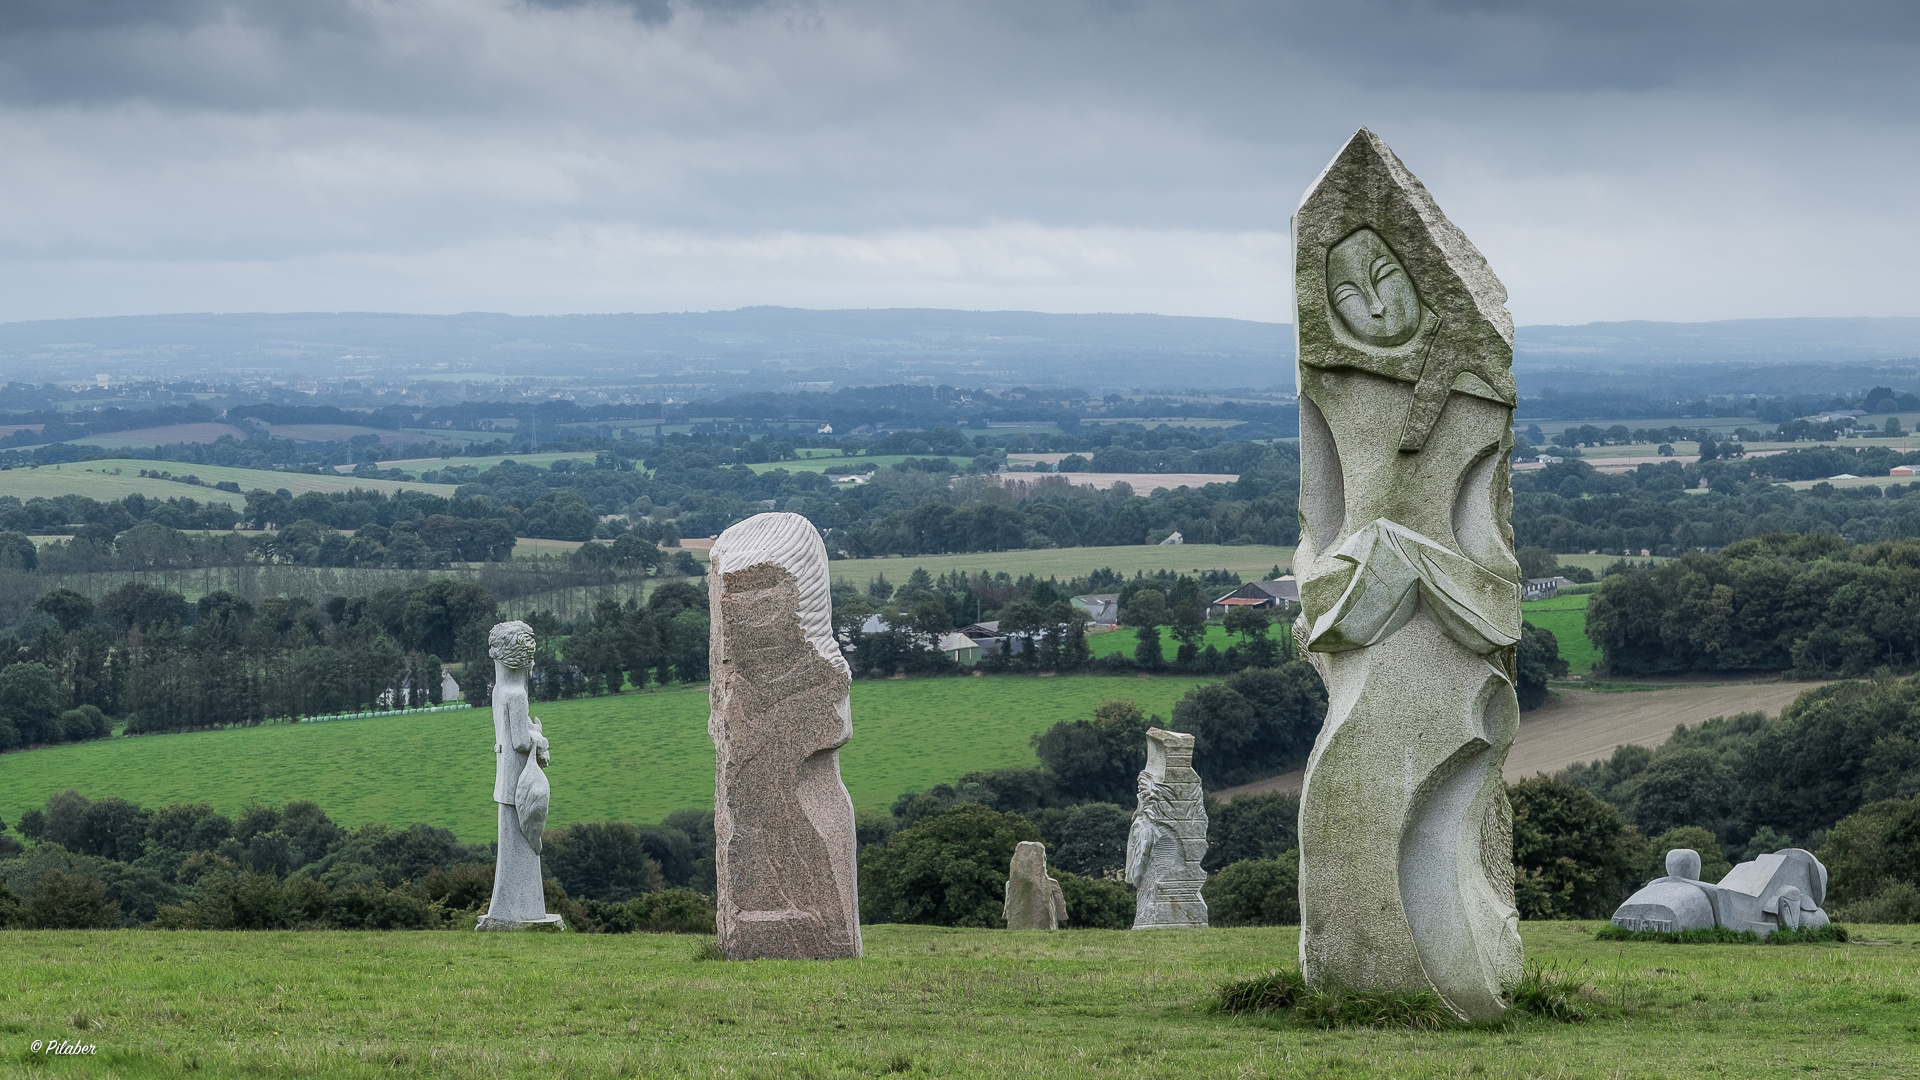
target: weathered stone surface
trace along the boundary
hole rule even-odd
[[[1520,634],[1519,570],[1511,548],[1509,471],[1514,390],[1506,293],[1484,260],[1382,141],[1363,129],[1343,149],[1305,197],[1294,219],[1301,432],[1303,537],[1295,563],[1304,605],[1296,633],[1330,690],[1329,714],[1306,769],[1300,816],[1303,971],[1312,985],[1438,992],[1460,1016],[1477,1020],[1501,1016],[1504,991],[1523,975],[1510,863],[1510,814],[1500,773],[1518,722],[1513,653]]]
[[[1004,919],[1008,929],[1056,930],[1068,920],[1063,891],[1058,881],[1047,875],[1045,844],[1026,840],[1019,843],[1012,858],[1005,892]]]
[[[1701,861],[1697,851],[1676,848],[1666,854],[1668,876],[1649,882],[1618,908],[1610,921],[1628,930],[1669,932],[1720,927],[1765,935],[1782,928],[1793,929],[1826,925],[1830,919],[1821,907],[1826,893],[1827,871],[1813,854],[1803,849],[1786,849],[1734,866],[1718,885],[1699,881]]]
[[[1207,849],[1207,824],[1201,780],[1191,766],[1194,736],[1152,728],[1147,731],[1148,761],[1138,780],[1138,807],[1128,837],[1126,878],[1136,889],[1136,920],[1132,929],[1187,928],[1206,927],[1208,914],[1201,892],[1207,875],[1200,865]]]
[[[716,750],[717,921],[721,948],[729,959],[858,957],[862,951],[856,887],[855,830],[851,800],[840,778],[838,750],[851,737],[850,671],[832,634],[830,589],[824,545],[810,522],[797,514],[767,513],[740,522],[722,533],[711,550],[710,731]]]
[[[489,634],[490,654],[496,663],[492,702],[496,763],[494,799],[498,806],[497,860],[494,887],[488,911],[480,917],[476,930],[560,929],[562,917],[545,912],[541,859],[542,836],[549,809],[550,787],[542,767],[549,762],[549,743],[529,709],[528,680],[533,665],[534,637],[526,622],[513,621],[497,624]]]

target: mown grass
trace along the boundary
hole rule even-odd
[[[1588,1018],[1567,1024],[1521,1010],[1495,1026],[1435,1030],[1313,1025],[1278,1016],[1221,1014],[1206,1007],[1221,985],[1288,964],[1298,948],[1292,928],[1142,933],[1119,931],[1011,932],[868,926],[864,960],[832,962],[701,962],[687,937],[422,933],[0,932],[0,1070],[12,1075],[191,1076],[706,1077],[1170,1077],[1437,1078],[1876,1077],[1912,1075],[1920,1044],[1911,998],[1920,991],[1915,927],[1863,928],[1863,936],[1885,943],[1805,948],[1622,946],[1594,941],[1590,924],[1522,924],[1531,959],[1577,978]],[[72,1039],[99,1047],[94,1059],[51,1059],[30,1054],[31,1040]]]
[[[1557,639],[1560,657],[1568,662],[1570,674],[1582,674],[1590,670],[1601,661],[1601,652],[1585,634],[1586,608],[1592,594],[1557,596],[1551,599],[1528,602],[1522,605],[1523,618],[1534,625],[1552,632]]]
[[[0,755],[0,817],[10,820],[69,786],[90,797],[120,796],[147,806],[204,801],[231,815],[249,804],[312,798],[343,825],[382,821],[398,826],[418,822],[447,827],[468,841],[485,841],[495,830],[495,811],[489,799],[493,762],[490,710],[474,710],[115,739]],[[854,738],[841,753],[842,773],[860,813],[884,811],[901,792],[952,780],[971,770],[1036,764],[1029,737],[1059,721],[1086,718],[1105,697],[1133,699],[1147,712],[1169,717],[1174,702],[1202,679],[1066,676],[1055,678],[1007,676],[855,682],[853,693]],[[711,806],[714,767],[704,686],[535,704],[552,745],[553,824],[614,819],[653,823],[675,809]]]
[[[936,577],[946,572],[1005,572],[1016,578],[1024,574],[1067,581],[1105,567],[1129,577],[1139,572],[1166,570],[1191,574],[1207,570],[1237,571],[1245,580],[1263,580],[1275,565],[1286,571],[1293,564],[1293,546],[1184,544],[1167,546],[1143,545],[1041,549],[950,555],[838,560],[829,564],[833,580],[862,586],[881,573],[896,585],[904,583],[916,567],[923,567]]]
[[[946,457],[957,466],[963,466],[972,459],[970,454],[873,455],[829,456],[816,449],[813,457],[795,460],[752,464],[747,466],[758,474],[779,470],[794,472],[823,472],[833,467],[872,465],[877,469],[884,469],[912,458],[929,459]]]
[[[202,503],[223,502],[238,508],[244,505],[244,493],[255,489],[276,490],[284,488],[296,496],[309,491],[346,492],[356,488],[389,494],[403,488],[451,497],[457,486],[356,478],[346,475],[322,475],[141,459],[105,459],[0,470],[0,495],[12,495],[24,501],[36,497],[50,498],[67,494],[83,495],[101,501],[118,500],[137,492],[154,499],[190,497]],[[194,475],[204,482],[202,487],[170,480],[138,476],[141,469],[170,472],[176,476]],[[211,485],[230,480],[241,486],[242,494],[220,491]]]

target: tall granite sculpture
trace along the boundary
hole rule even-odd
[[[1208,911],[1201,893],[1207,874],[1200,866],[1207,849],[1207,820],[1200,777],[1191,767],[1194,736],[1150,727],[1147,731],[1148,760],[1137,781],[1138,807],[1128,836],[1126,880],[1136,888],[1136,920],[1132,929],[1191,928],[1207,926]]]
[[[493,892],[487,912],[481,916],[475,930],[563,929],[562,917],[545,912],[540,853],[551,793],[544,768],[549,762],[549,743],[529,709],[528,680],[533,664],[535,637],[526,622],[510,621],[494,625],[489,636],[489,653],[496,663],[492,700],[496,763],[494,800],[498,805],[497,857]]]
[[[1003,914],[1008,929],[1056,930],[1067,921],[1064,893],[1059,882],[1047,875],[1045,844],[1024,840],[1018,844],[1010,864],[1009,879],[1006,884]]]
[[[720,945],[728,959],[860,957],[853,809],[839,772],[838,749],[850,739],[850,670],[833,636],[826,551],[809,520],[791,513],[765,513],[731,526],[715,541],[710,561],[710,732],[716,751],[717,919]]]
[[[1613,924],[1632,931],[1672,932],[1720,927],[1767,936],[1776,929],[1817,928],[1830,922],[1822,906],[1828,881],[1828,871],[1810,851],[1790,847],[1737,865],[1717,885],[1700,881],[1701,856],[1692,849],[1671,849],[1666,856],[1667,876],[1650,881],[1617,909],[1611,918]]]
[[[1294,218],[1303,533],[1295,564],[1303,609],[1296,632],[1329,689],[1329,712],[1307,765],[1300,810],[1301,961],[1310,985],[1438,992],[1461,1018],[1498,1018],[1523,966],[1510,866],[1511,813],[1502,782],[1502,765],[1516,731],[1515,648],[1521,633],[1519,576],[1509,524],[1513,330],[1504,290],[1485,260],[1384,143],[1362,128],[1306,194]]]

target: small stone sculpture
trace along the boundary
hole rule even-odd
[[[1294,218],[1303,535],[1296,561],[1303,610],[1295,631],[1329,690],[1330,708],[1307,765],[1300,808],[1301,962],[1310,986],[1438,992],[1456,1014],[1472,1021],[1498,1018],[1523,969],[1510,862],[1511,815],[1501,770],[1517,726],[1515,648],[1520,636],[1520,576],[1509,526],[1513,332],[1504,289],[1483,258],[1385,144],[1364,128],[1340,152],[1305,197]]]
[[[1701,857],[1692,849],[1672,849],[1666,855],[1667,876],[1648,882],[1615,911],[1611,923],[1628,930],[1671,932],[1719,927],[1766,936],[1776,929],[1812,928],[1829,924],[1829,918],[1822,908],[1828,877],[1826,869],[1813,854],[1803,849],[1784,849],[1735,866],[1717,885],[1700,881]]]
[[[1136,890],[1136,920],[1132,929],[1191,928],[1207,926],[1208,913],[1201,891],[1207,876],[1201,865],[1207,849],[1207,818],[1204,807],[1201,780],[1191,766],[1194,736],[1150,727],[1147,731],[1148,761],[1138,780],[1138,807],[1128,837],[1126,879]]]
[[[1056,930],[1068,920],[1063,891],[1058,881],[1047,875],[1045,844],[1024,840],[1018,844],[1010,865],[1010,876],[1005,889],[1004,918],[1008,929]]]
[[[497,857],[493,893],[487,912],[480,917],[476,930],[564,929],[562,917],[545,912],[541,861],[542,837],[549,810],[550,788],[543,768],[549,761],[549,743],[529,711],[528,678],[533,664],[534,636],[525,622],[511,621],[494,625],[489,636],[490,655],[496,663],[492,699],[496,762],[494,800],[498,805]]]
[[[720,947],[729,959],[828,959],[860,956],[853,808],[839,771],[838,749],[850,739],[850,670],[832,634],[830,586],[824,545],[810,521],[795,513],[764,513],[725,529],[712,547],[710,567],[710,732],[716,751],[717,921]]]

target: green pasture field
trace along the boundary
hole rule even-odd
[[[251,469],[214,465],[134,459],[104,459],[98,460],[0,470],[0,495],[12,495],[24,501],[34,497],[52,497],[68,494],[82,495],[102,501],[116,500],[137,492],[152,498],[190,497],[202,502],[224,502],[237,508],[244,505],[244,496],[214,489],[211,484],[233,480],[245,492],[260,488],[270,491],[284,488],[296,496],[309,491],[344,492],[358,488],[390,494],[403,489],[429,492],[450,497],[456,486]],[[138,476],[141,469],[197,476],[206,487]]]
[[[1586,608],[1592,594],[1560,595],[1551,599],[1528,602],[1522,605],[1523,619],[1554,634],[1558,643],[1560,657],[1568,662],[1570,674],[1582,674],[1591,670],[1602,659],[1600,651],[1585,634]]]
[[[1912,482],[1914,478],[1881,476],[1857,476],[1852,479],[1793,481],[1783,482],[1784,486],[1797,490],[1807,490],[1819,484],[1827,483],[1836,488],[1857,488],[1871,486],[1885,488],[1894,483],[1905,484]]]
[[[457,429],[417,428],[403,428],[402,430],[410,434],[425,435],[445,442],[476,442],[485,443],[500,439],[509,439],[516,433],[512,431],[488,431]]]
[[[208,802],[229,816],[249,804],[310,798],[345,826],[373,822],[444,825],[469,842],[485,841],[496,827],[489,795],[493,765],[491,711],[473,710],[110,739],[13,753],[0,757],[0,816],[10,821],[67,787],[94,798],[117,796],[151,807],[180,802]],[[1104,698],[1130,698],[1150,714],[1169,717],[1174,702],[1203,679],[1094,676],[998,677],[857,681],[853,688],[854,738],[840,753],[842,773],[860,814],[884,812],[899,794],[956,779],[967,771],[1037,764],[1028,739],[1059,721],[1086,718]],[[704,685],[534,705],[552,744],[553,824],[614,819],[657,822],[674,810],[712,805],[714,768]]]
[[[442,469],[455,466],[473,466],[484,472],[507,461],[534,468],[546,468],[561,460],[592,462],[596,460],[596,453],[590,452],[550,452],[472,457],[455,456],[400,459],[378,462],[380,468],[401,468],[417,475],[422,471]]]
[[[757,473],[785,470],[791,472],[823,472],[829,468],[854,464],[872,464],[879,470],[915,457],[926,459],[942,457],[947,457],[957,465],[963,465],[973,457],[969,454],[875,455],[837,456],[826,456],[815,450],[815,456],[798,460],[750,464],[748,467]]]
[[[1295,549],[1285,546],[1188,544],[1171,546],[1145,545],[1064,548],[832,561],[829,567],[833,580],[864,586],[871,578],[883,574],[896,585],[904,583],[915,567],[924,567],[935,577],[947,572],[1005,572],[1016,578],[1025,574],[1068,580],[1105,567],[1127,576],[1164,569],[1187,573],[1209,570],[1228,570],[1240,573],[1244,580],[1261,580],[1276,564],[1284,571],[1291,568]]]
[[[9,1075],[455,1077],[864,1078],[894,1076],[1070,1078],[1451,1078],[1603,1080],[1708,1076],[1761,1080],[1913,1076],[1920,1057],[1920,952],[1916,926],[1858,927],[1870,944],[1819,946],[1619,945],[1595,940],[1591,923],[1522,923],[1529,959],[1584,979],[1586,1021],[1566,1024],[1517,1013],[1494,1025],[1438,1031],[1313,1028],[1276,1018],[1215,1014],[1204,1007],[1219,986],[1296,962],[1295,928],[1208,929],[1182,932],[961,930],[907,925],[865,926],[863,959],[843,961],[696,961],[697,937],[670,935],[299,932],[0,931],[9,978],[0,1005],[0,1065]],[[95,1046],[95,1056],[63,1059],[33,1054],[34,1039]]]

